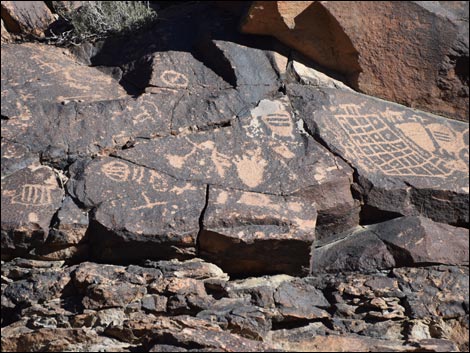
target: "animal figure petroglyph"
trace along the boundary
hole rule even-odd
[[[378,170],[386,175],[395,176],[406,176],[446,178],[455,172],[465,172],[468,168],[468,161],[463,159],[462,156],[468,155],[468,145],[465,141],[465,137],[469,130],[457,131],[442,123],[431,123],[419,115],[405,116],[404,113],[388,109],[374,113],[367,112],[364,104],[342,104],[337,107],[330,108],[339,126],[346,134],[340,132],[333,127],[326,128],[335,136],[335,143],[340,143],[345,150],[347,158],[353,159],[367,169]]]
[[[166,205],[166,202],[151,202],[150,199],[145,192],[142,192],[142,196],[145,202],[145,204],[141,206],[133,207],[132,210],[150,209],[156,206],[161,205]]]
[[[211,160],[217,172],[220,177],[225,177],[226,170],[232,166],[230,157],[226,155],[219,152],[218,151],[213,141],[205,141],[201,143],[194,143],[185,136],[185,141],[192,146],[191,151],[184,156],[174,155],[169,155],[166,157],[172,166],[179,169],[182,168],[186,161],[198,151],[204,152],[204,156],[209,150],[210,152]]]

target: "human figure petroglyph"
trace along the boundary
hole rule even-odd
[[[151,202],[149,197],[147,196],[146,192],[142,192],[142,196],[145,202],[145,205],[134,207],[130,209],[134,210],[149,209],[150,209],[156,206],[161,205],[165,205],[168,203],[164,202]]]
[[[187,88],[189,84],[189,81],[187,77],[183,74],[179,72],[172,70],[166,70],[160,75],[160,79],[166,84],[172,87],[179,88]]]
[[[346,134],[337,133],[336,129],[328,128],[346,151],[346,157],[357,159],[358,163],[369,169],[377,169],[387,175],[396,176],[426,176],[440,178],[445,178],[456,172],[465,172],[468,168],[468,161],[462,159],[460,155],[468,154],[468,145],[464,138],[466,131],[461,132],[453,129],[448,125],[436,122],[431,122],[427,119],[418,115],[405,116],[405,112],[394,111],[388,108],[383,111],[371,113],[365,109],[363,104],[341,104],[336,109],[330,108],[334,115],[338,124]]]
[[[232,166],[232,163],[230,157],[226,155],[219,152],[213,141],[205,141],[201,143],[195,143],[185,136],[185,141],[192,146],[191,151],[184,156],[174,155],[170,155],[166,156],[167,159],[172,166],[179,169],[182,168],[186,161],[195,154],[199,151],[206,153],[210,151],[211,160],[216,169],[219,176],[223,178],[225,175],[226,170]]]
[[[19,204],[29,206],[42,206],[52,204],[52,191],[56,188],[52,185],[26,184],[22,185],[20,194],[14,195],[11,200],[12,204]]]

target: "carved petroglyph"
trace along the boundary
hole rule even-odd
[[[293,123],[290,114],[286,112],[279,112],[281,113],[268,114],[262,117],[262,119],[265,123],[271,130],[274,136],[275,135],[287,137],[291,137],[293,130]]]
[[[190,140],[186,137],[185,141],[192,146],[191,151],[184,156],[174,155],[170,155],[166,156],[167,159],[172,166],[178,169],[181,169],[189,158],[196,154],[199,150],[200,151],[204,152],[204,157],[208,151],[210,152],[211,160],[217,172],[220,177],[225,177],[226,170],[232,166],[232,164],[229,156],[226,155],[219,152],[218,151],[213,141],[205,141],[201,143],[195,143]]]
[[[254,150],[250,150],[244,155],[242,157],[236,156],[234,162],[236,166],[238,175],[241,180],[249,187],[255,187],[259,185],[263,180],[264,170],[268,163],[261,157],[262,151],[259,147]]]
[[[388,109],[381,112],[371,113],[365,110],[365,104],[340,104],[339,106],[330,108],[338,124],[345,134],[335,130],[335,126],[326,128],[334,135],[345,150],[347,158],[353,159],[367,169],[376,170],[391,176],[407,176],[445,178],[456,172],[466,172],[468,168],[468,159],[461,158],[468,155],[468,142],[464,139],[469,130],[457,131],[447,125],[434,122],[425,117],[415,115],[405,116],[405,112],[399,112]]]
[[[273,203],[272,199],[268,196],[263,194],[244,192],[240,198],[237,202],[248,206],[266,208],[279,212],[281,210],[281,206],[279,204]]]
[[[271,141],[270,144],[269,144],[273,151],[280,155],[281,156],[287,159],[290,159],[295,157],[295,155],[286,145],[286,144],[280,142],[276,143]]]
[[[165,70],[160,76],[161,81],[170,86],[170,87],[181,88],[187,88],[189,83],[189,81],[187,77],[183,74],[173,70]]]
[[[12,204],[19,204],[29,206],[42,206],[52,204],[53,201],[52,196],[52,191],[56,188],[52,185],[26,184],[21,186],[21,192],[18,194],[13,196],[11,200]]]
[[[166,186],[163,181],[161,175],[156,171],[136,166],[131,167],[127,164],[123,162],[118,161],[114,161],[105,164],[101,167],[101,171],[110,179],[114,181],[121,182],[130,182],[138,184],[143,185],[148,182],[155,190],[159,189]]]
[[[102,168],[103,173],[110,179],[114,181],[120,182],[124,182],[127,181],[130,174],[130,170],[129,166],[125,163],[117,161],[114,161],[103,165]]]
[[[134,125],[142,123],[148,120],[153,120],[157,119],[161,117],[161,115],[160,111],[155,103],[145,101],[147,102],[143,102],[139,105],[137,114],[133,117],[133,123]]]
[[[145,202],[145,204],[144,205],[131,208],[133,210],[150,209],[155,207],[156,206],[161,205],[165,205],[168,203],[164,202],[151,202],[149,197],[147,196],[146,192],[142,192],[142,196]]]
[[[286,109],[286,108],[282,102],[276,101],[262,100],[256,108],[252,110],[251,114],[253,118],[257,118],[261,119],[270,130],[273,136],[289,137],[293,137],[294,123],[291,115]]]

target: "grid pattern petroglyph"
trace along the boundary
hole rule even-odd
[[[446,178],[456,171],[455,164],[452,159],[459,156],[453,156],[449,150],[446,159],[442,154],[447,152],[441,142],[448,142],[452,137],[448,134],[453,134],[452,138],[456,139],[455,143],[465,148],[463,143],[461,133],[451,131],[448,127],[443,125],[441,129],[449,131],[447,134],[443,132],[434,132],[427,128],[428,122],[422,117],[415,115],[405,117],[404,113],[392,111],[388,109],[374,113],[364,112],[361,105],[353,104],[344,104],[332,109],[336,121],[347,135],[340,136],[338,131],[331,131],[339,139],[334,143],[339,143],[345,150],[347,158],[353,159],[364,165],[367,169],[380,171],[387,175],[396,176],[431,177]]]

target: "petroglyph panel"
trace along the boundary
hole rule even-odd
[[[466,225],[469,221],[468,187],[469,183],[468,164],[469,137],[468,124],[440,117],[362,95],[339,90],[321,89],[321,91],[307,91],[314,103],[310,105],[302,101],[294,102],[294,106],[301,111],[309,128],[335,152],[356,168],[360,185],[359,191],[370,210],[376,210],[409,216],[421,215],[438,222],[456,225]],[[370,218],[365,221],[373,224],[381,219],[375,218],[378,212],[363,212]],[[297,88],[300,93],[306,90]]]
[[[199,218],[205,203],[205,193],[206,189],[204,185],[178,180],[152,169],[147,168],[116,158],[96,158],[83,167],[83,172],[75,173],[72,167],[72,177],[69,187],[70,192],[87,206],[96,208],[96,213],[93,221],[95,226],[114,240],[109,242],[96,239],[97,243],[97,256],[108,259],[117,254],[127,259],[142,257],[142,252],[131,252],[122,254],[117,250],[122,244],[132,239],[132,244],[142,247],[144,243],[147,250],[154,252],[145,255],[151,257],[184,257],[186,253],[194,254],[195,239],[199,229]]]
[[[27,43],[16,45],[6,45],[2,47],[2,83],[7,83],[6,87],[17,90],[21,93],[22,101],[30,101],[32,96],[36,100],[55,101],[59,103],[70,101],[95,101],[121,98],[125,97],[126,93],[116,80],[96,69],[79,64],[73,60],[71,55],[63,49],[32,43]],[[20,66],[17,58],[22,57]]]
[[[360,104],[341,104],[329,108],[335,123],[329,128],[326,123],[322,128],[338,138],[335,145],[344,150],[345,157],[351,160],[367,169],[380,172],[388,176],[413,177],[447,178],[460,173],[465,173],[468,169],[468,135],[468,128],[458,129],[442,120],[434,119],[423,114],[416,114],[397,110],[388,107],[382,110],[372,109],[365,103]]]
[[[52,204],[53,200],[52,197],[52,193],[55,189],[54,185],[28,184],[24,184],[26,185],[22,185],[19,195],[15,195],[11,200],[11,204],[19,204],[29,206],[42,206]]]
[[[56,211],[60,207],[64,192],[60,187],[58,182],[54,173],[50,168],[38,165],[31,165],[9,175],[2,179],[1,192],[1,218],[2,240],[2,254],[20,255],[37,245],[42,243],[46,239],[52,219]]]

